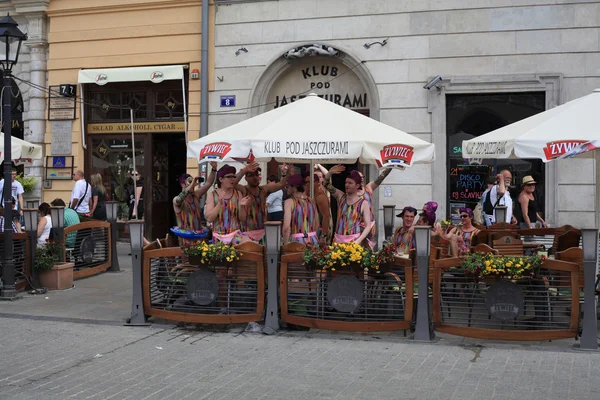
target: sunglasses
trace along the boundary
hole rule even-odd
[[[530,184],[526,184],[526,186],[531,187],[531,186],[535,186],[537,184],[533,183],[528,183]]]
[[[468,214],[462,214],[459,216],[463,219],[470,217]]]
[[[132,173],[132,176],[138,176],[138,173]]]
[[[235,175],[229,174],[231,175],[225,175],[224,178],[228,179],[232,179],[236,178],[236,175]]]
[[[248,173],[247,172],[246,177],[257,177],[261,175],[259,172],[254,172],[256,173]]]

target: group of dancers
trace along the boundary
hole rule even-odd
[[[226,164],[217,170],[217,163],[210,163],[210,169],[205,184],[201,185],[203,179],[185,174],[178,179],[183,191],[172,200],[179,228],[189,231],[202,231],[207,225],[211,228],[213,240],[231,244],[238,244],[247,241],[262,242],[265,235],[265,223],[267,219],[267,195],[283,189],[288,194],[283,206],[284,212],[282,229],[283,243],[298,242],[308,245],[330,244],[332,240],[338,243],[355,242],[365,246],[373,247],[375,239],[375,217],[372,201],[374,191],[391,172],[391,168],[383,170],[375,181],[365,183],[362,172],[353,170],[348,173],[343,192],[331,185],[331,177],[344,171],[344,165],[337,165],[328,170],[318,164],[314,171],[297,174],[286,164],[280,165],[281,180],[261,185],[262,171],[257,163],[249,164],[237,171],[235,167]],[[332,197],[337,203],[337,224],[333,227],[330,204]],[[207,196],[204,214],[206,221],[202,219],[201,199],[214,184],[215,188]],[[310,179],[314,179],[314,197],[310,196]],[[243,177],[246,182],[245,186],[239,183]],[[180,244],[185,245],[187,241],[180,238]]]

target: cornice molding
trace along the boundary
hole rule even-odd
[[[12,0],[12,3],[17,13],[22,15],[26,15],[32,13],[41,13],[45,14],[47,11],[51,0]]]
[[[51,17],[83,15],[120,12],[125,11],[139,11],[165,9],[168,8],[194,6],[201,7],[201,1],[195,0],[181,0],[177,1],[173,0],[163,0],[163,1],[148,3],[128,4],[84,7],[54,10],[49,10],[47,14]]]

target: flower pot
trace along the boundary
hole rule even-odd
[[[188,255],[188,260],[189,264],[198,266],[202,265],[201,260],[202,260],[202,256],[200,255],[190,255],[189,257]]]
[[[45,287],[49,290],[62,290],[71,288],[73,285],[73,271],[74,263],[69,263],[59,262],[49,270],[39,272],[39,279],[41,287]]]

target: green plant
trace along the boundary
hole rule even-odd
[[[16,181],[20,182],[23,187],[24,192],[26,193],[30,193],[34,191],[36,183],[36,179],[33,177],[29,176],[25,177],[22,173],[16,176]]]
[[[504,277],[510,279],[519,279],[528,276],[534,276],[546,257],[537,255],[529,256],[496,256],[490,253],[486,254],[480,253],[473,253],[463,258],[461,269],[468,275],[477,277],[488,276]]]
[[[201,263],[203,264],[211,262],[231,262],[239,259],[240,254],[235,247],[221,242],[214,244],[210,244],[204,242],[189,246],[183,247],[183,252],[188,258],[191,256],[196,256],[201,257]]]
[[[65,248],[63,244],[60,244],[52,240],[47,240],[47,244],[37,247],[35,253],[35,257],[34,270],[39,272],[42,271],[48,271],[61,260],[64,253]]]

